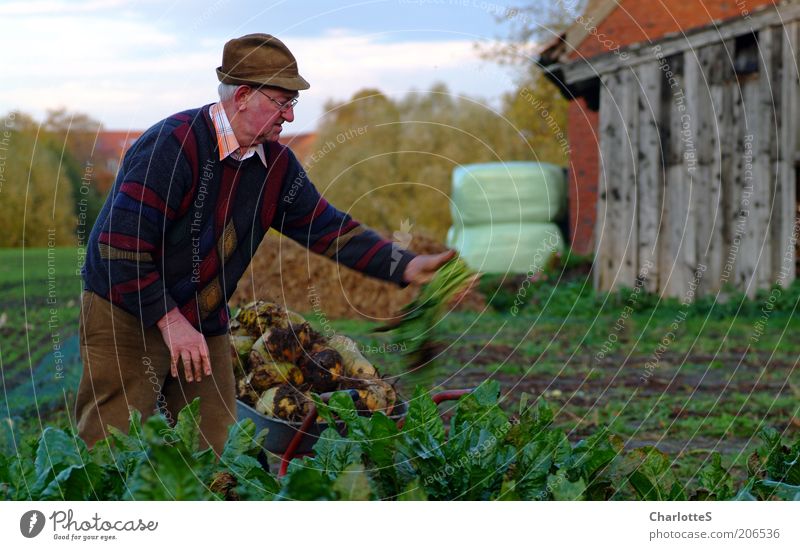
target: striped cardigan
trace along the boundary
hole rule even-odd
[[[226,333],[230,314],[226,304],[266,232],[272,227],[313,251],[366,274],[404,286],[402,275],[413,254],[401,249],[330,205],[317,191],[290,149],[277,143],[265,144],[268,168],[255,156],[239,162],[231,157],[219,161],[214,127],[209,116],[209,106],[173,115],[147,130],[129,149],[88,240],[86,260],[82,270],[84,289],[95,292],[140,319],[145,327],[151,326],[176,306],[197,329],[208,336]]]

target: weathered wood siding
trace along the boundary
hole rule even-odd
[[[596,239],[595,285],[603,291],[634,285],[640,276],[646,288],[670,296],[686,298],[719,290],[729,283],[753,295],[757,288],[788,284],[795,278],[796,206],[796,168],[800,106],[800,88],[798,84],[798,22],[758,29],[758,72],[738,76],[734,70],[735,42],[733,38],[663,57],[656,44],[648,60],[601,74],[600,101],[600,179]]]

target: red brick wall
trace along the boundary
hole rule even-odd
[[[593,236],[596,217],[596,208],[599,172],[599,146],[598,135],[599,117],[597,112],[589,110],[584,99],[580,98],[571,102],[568,109],[568,132],[570,147],[570,165],[568,186],[570,239],[573,251],[580,254],[587,254],[592,252],[594,248]]]
[[[761,6],[778,3],[773,0],[625,0],[597,27],[597,34],[604,34],[605,47],[594,34],[589,34],[572,57],[582,55],[588,58],[608,50],[648,40],[656,41],[665,34],[706,25],[715,20],[746,16],[745,10],[751,11]],[[570,239],[573,250],[578,253],[589,253],[593,251],[599,169],[598,114],[587,109],[584,99],[570,102],[568,114],[568,130],[571,149],[569,185],[569,209]]]
[[[606,35],[599,40],[594,34],[589,34],[570,57],[575,58],[582,56],[588,58],[613,49],[617,46],[621,47],[649,40],[655,41],[666,34],[704,26],[716,20],[741,17],[757,8],[778,3],[777,0],[624,0],[597,28],[597,34]]]

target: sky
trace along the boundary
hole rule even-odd
[[[444,82],[452,92],[482,98],[496,107],[503,93],[514,89],[514,71],[480,59],[475,43],[492,44],[507,34],[509,24],[496,21],[510,2],[479,0],[375,0],[338,2],[318,0],[172,0],[0,0],[0,75],[0,114],[17,109],[41,119],[47,109],[62,107],[86,113],[101,121],[108,130],[143,129],[173,113],[217,100],[215,68],[221,64],[222,47],[228,39],[254,32],[273,34],[285,42],[297,59],[300,72],[312,87],[302,93],[287,135],[311,131],[317,126],[327,100],[344,101],[359,89],[370,87],[398,97],[411,90],[424,91],[437,82]]]

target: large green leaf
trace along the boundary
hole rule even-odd
[[[334,429],[329,427],[323,431],[314,446],[315,455],[311,461],[311,467],[318,469],[333,479],[350,465],[356,463],[361,464],[361,446],[354,441],[344,438]]]
[[[575,470],[577,474],[587,480],[593,480],[599,472],[617,458],[623,452],[623,443],[620,438],[609,433],[608,428],[602,427],[598,432],[575,445],[572,455],[572,460],[568,467]]]
[[[251,419],[245,419],[230,425],[228,432],[228,436],[219,461],[224,464],[230,463],[240,456],[244,455],[255,457],[261,452],[263,443],[267,435],[267,430],[264,429],[256,435],[256,427]]]
[[[507,435],[507,440],[516,448],[521,449],[528,443],[543,434],[547,433],[550,429],[554,416],[552,409],[543,400],[539,402],[538,407],[530,406],[527,405],[527,394],[523,394],[521,400],[519,416],[519,421],[511,426]]]
[[[368,477],[362,465],[352,464],[339,474],[334,482],[333,489],[340,500],[360,501],[371,500],[373,494]]]
[[[72,466],[82,467],[90,461],[88,451],[83,440],[58,429],[47,427],[42,434],[36,454],[35,465],[37,479],[32,491],[37,494],[45,490],[57,477],[60,472]]]
[[[378,411],[369,418],[366,432],[367,438],[360,442],[370,478],[374,480],[374,485],[380,498],[392,498],[400,492],[402,487],[406,486],[410,480],[408,463],[398,463],[397,452],[400,434],[395,421]]]
[[[702,489],[698,491],[695,498],[699,500],[730,500],[736,495],[733,485],[733,480],[730,474],[722,465],[721,456],[717,451],[711,454],[711,461],[704,467],[699,476],[699,483]]]
[[[762,445],[758,447],[748,461],[748,469],[752,477],[765,479],[791,485],[800,485],[800,440],[790,447],[783,445],[781,434],[771,428],[765,428],[759,434],[763,441]]]
[[[759,495],[764,500],[776,499],[794,501],[800,501],[800,485],[795,485],[769,480],[759,480],[754,483],[753,487],[753,491]]]
[[[129,480],[126,500],[213,500],[218,498],[205,484],[207,473],[215,460],[214,452],[201,454],[197,457],[190,455],[179,445],[152,445],[147,454],[147,460],[141,463]]]
[[[283,500],[298,500],[305,501],[328,500],[335,500],[337,496],[333,488],[333,482],[329,477],[319,470],[311,468],[298,467],[288,472],[287,476],[283,480],[283,484],[279,496]]]
[[[421,481],[417,478],[416,478],[406,486],[397,496],[397,501],[427,501],[427,494],[421,486]]]
[[[101,500],[118,500],[123,498],[127,490],[127,480],[146,458],[146,445],[143,439],[141,421],[141,413],[135,409],[131,409],[131,414],[128,435],[113,426],[108,426],[108,435],[106,439],[97,442],[89,452],[92,462],[102,468],[103,474],[96,489],[96,493]]]
[[[240,500],[270,500],[274,499],[280,490],[280,486],[278,482],[270,473],[266,471],[258,460],[254,457],[244,454],[237,457],[231,462],[226,464],[237,480],[236,491]]]
[[[37,480],[37,474],[35,466],[34,453],[33,449],[26,445],[22,451],[15,456],[8,457],[7,461],[8,473],[8,480],[4,483],[0,480],[0,485],[2,485],[2,492],[6,494],[8,500],[29,500],[37,498],[34,490]]]
[[[535,440],[531,441],[517,453],[516,463],[513,479],[514,483],[513,488],[520,498],[526,500],[547,500],[550,496],[547,484],[549,475],[554,471],[556,463],[564,453],[570,453],[570,445],[564,433],[556,430],[548,432],[541,432]]]
[[[82,466],[72,465],[60,471],[56,476],[39,495],[40,500],[67,500],[74,501],[97,500],[107,500],[104,490],[105,486],[102,481],[105,473],[102,468],[93,462],[89,462]]]
[[[148,418],[142,425],[140,439],[144,448],[148,448],[152,446],[171,445],[182,443],[180,439],[175,433],[165,416],[161,414],[154,414]],[[187,448],[186,452],[191,452]]]
[[[200,398],[195,398],[192,402],[186,406],[179,412],[177,421],[175,426],[173,432],[180,440],[188,451],[193,453],[199,449],[200,437],[200,425],[201,421],[200,414]]]
[[[624,456],[625,467],[629,472],[628,479],[641,500],[671,500],[670,495],[677,496],[681,495],[682,491],[676,487],[673,478],[670,474],[670,459],[664,453],[653,447],[643,447],[632,450]]]
[[[553,496],[554,500],[563,501],[570,501],[583,500],[586,489],[586,483],[581,477],[575,481],[570,481],[566,476],[566,472],[559,472],[558,474],[549,476],[547,485],[548,489]]]
[[[498,381],[489,380],[483,383],[471,393],[464,396],[459,400],[456,410],[451,422],[451,437],[463,430],[476,429],[484,429],[504,439],[510,428],[507,416],[498,405],[498,398],[500,390]]]
[[[394,464],[395,458],[397,440],[400,432],[394,420],[391,419],[381,412],[377,412],[370,417],[366,425],[365,438],[360,443],[364,453],[369,462],[380,468],[390,468]]]
[[[406,435],[413,438],[417,438],[427,440],[431,439],[439,443],[443,443],[445,438],[445,429],[437,407],[430,395],[431,394],[422,387],[418,386],[415,391],[412,399],[409,404],[402,431]]]

